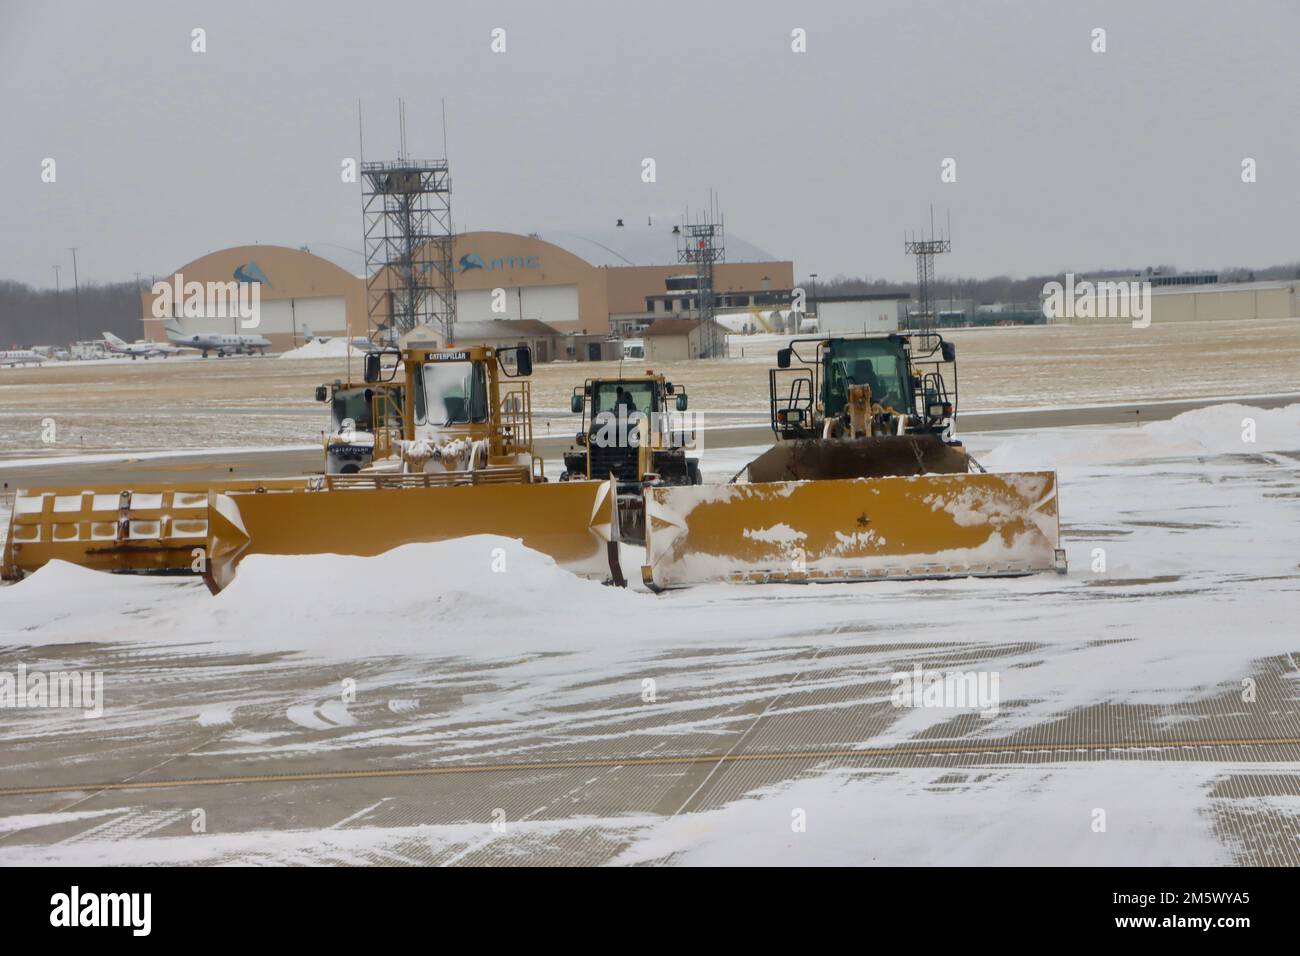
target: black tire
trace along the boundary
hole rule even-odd
[[[687,466],[689,483],[693,485],[698,485],[702,484],[702,476],[699,467],[698,459],[687,459]]]

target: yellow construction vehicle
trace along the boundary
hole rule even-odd
[[[565,453],[561,481],[612,478],[617,484],[621,534],[624,541],[638,543],[643,542],[644,512],[643,489],[649,486],[700,484],[699,459],[688,454],[696,445],[696,431],[684,414],[689,410],[687,390],[668,381],[665,376],[648,369],[643,374],[591,379],[574,389],[571,399],[571,412],[583,415],[582,426],[576,437],[576,444]]]
[[[958,391],[955,345],[936,333],[921,335],[890,334],[795,339],[778,352],[777,367],[769,370],[769,409],[776,445],[746,466],[750,481],[807,480],[937,473],[963,473],[970,470],[970,461],[955,432]]]
[[[683,436],[659,435],[652,422],[636,421],[617,389],[635,381],[650,397],[630,400],[637,410],[686,406],[685,395],[655,375],[615,381],[609,403],[597,379],[575,391],[573,409],[584,412],[583,449],[568,460],[565,481],[547,482],[532,442],[529,350],[412,345],[366,354],[365,370],[373,443],[372,461],[351,472],[308,478],[192,484],[19,489],[0,570],[10,580],[58,559],[108,571],[200,573],[215,592],[231,581],[238,563],[249,554],[377,554],[404,544],[491,534],[513,537],[581,575],[622,585],[618,541],[644,539],[643,582],[655,590],[708,582],[801,582],[1023,574],[1065,568],[1059,540],[1055,473],[971,473],[972,461],[953,435],[957,402],[954,348],[934,335],[813,339],[783,349],[769,378],[771,419],[777,443],[728,485],[700,485]],[[585,419],[587,403],[618,436],[620,418],[638,442],[596,441]],[[400,394],[401,415],[379,407]]]
[[[381,459],[391,454],[391,448],[383,442],[395,432],[401,433],[404,407],[402,383],[360,383],[336,381],[330,385],[316,386],[315,397],[318,402],[329,402],[331,427],[323,436],[325,459],[324,474],[350,474],[358,472],[372,463],[377,454]],[[376,423],[387,423],[388,427],[374,428]]]
[[[514,537],[581,575],[623,583],[617,560],[618,514],[613,480],[546,483],[541,460],[533,454],[530,392],[531,354],[527,348],[441,348],[418,345],[372,352],[365,356],[366,383],[391,394],[401,367],[403,414],[374,416],[374,461],[355,472],[310,478],[105,488],[33,488],[17,490],[0,575],[14,580],[56,558],[106,571],[200,573],[214,592],[231,582],[237,563],[250,554],[378,554],[403,544],[489,534]]]
[[[769,406],[776,444],[746,466],[728,486],[696,488],[646,488],[644,582],[655,590],[704,582],[847,581],[894,578],[1015,575],[1066,568],[1060,548],[1055,473],[971,474],[972,461],[955,436],[957,389],[955,346],[935,333],[921,335],[850,336],[797,339],[778,353],[778,366],[769,372]]]

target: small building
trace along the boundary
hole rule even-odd
[[[555,360],[572,361],[616,361],[623,357],[623,339],[604,334],[572,332],[574,333],[561,333],[557,340],[554,355]]]
[[[539,320],[527,319],[498,319],[486,321],[456,321],[454,328],[454,344],[490,346],[496,348],[524,346],[530,347],[534,363],[544,363],[554,361],[616,361],[622,356],[622,342],[602,333],[562,332]]]
[[[644,342],[645,360],[649,363],[659,363],[699,358],[704,350],[706,330],[704,320],[690,319],[662,318],[656,320],[641,333]],[[713,322],[716,336],[720,337],[725,333]]]
[[[534,362],[545,363],[564,356],[557,356],[558,344],[562,334],[546,323],[533,319],[500,319],[485,321],[457,321],[454,326],[454,346],[487,346],[496,348],[520,346],[530,347]]]

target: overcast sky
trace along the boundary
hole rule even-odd
[[[70,246],[77,246],[81,278],[107,282],[169,271],[210,250],[257,242],[309,247],[344,258],[362,244],[359,186],[340,182],[340,162],[358,152],[357,103],[362,102],[367,159],[393,156],[397,143],[396,98],[406,99],[411,154],[442,155],[440,104],[445,97],[457,229],[574,231],[679,216],[717,190],[729,232],[795,263],[796,275],[910,277],[902,232],[951,213],[954,247],[940,273],[983,276],[1167,263],[1186,268],[1268,264],[1300,259],[1300,110],[1300,4],[1294,0],[1058,2],[1043,0],[644,2],[182,2],[0,2],[0,276],[52,287],[55,263],[71,278]],[[193,28],[205,29],[207,52],[190,52]],[[941,162],[956,159],[956,183],[940,182]],[[56,159],[56,183],[40,181],[45,157]],[[1257,163],[1257,183],[1242,183],[1242,160]],[[656,160],[657,182],[641,182],[645,157]],[[806,53],[791,52],[794,29],[806,30]],[[491,51],[493,28],[505,29],[506,52]],[[1091,51],[1097,27],[1106,29],[1106,53]]]

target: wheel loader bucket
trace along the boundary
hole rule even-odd
[[[328,553],[371,557],[408,543],[440,541],[485,533],[520,539],[525,546],[552,556],[558,564],[581,576],[624,584],[617,560],[618,516],[615,483],[608,480],[555,483],[513,483],[394,488],[376,487],[339,490],[301,490],[286,494],[212,494],[209,510],[209,566],[204,578],[215,593],[230,583],[240,560],[251,554],[286,555]],[[437,568],[430,568],[431,586],[436,586]]]
[[[646,585],[658,590],[714,581],[739,583],[860,581],[865,580],[1020,575],[1047,570],[1064,570],[1064,555],[1060,550],[1055,474],[1048,471],[1006,474],[972,474],[648,488],[646,494],[646,562],[641,572]]]

